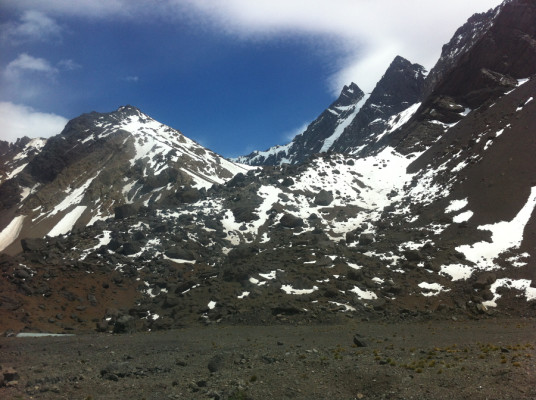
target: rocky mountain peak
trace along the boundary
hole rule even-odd
[[[348,106],[362,98],[364,94],[357,84],[353,82],[349,85],[345,85],[342,90],[338,98],[332,105],[341,106]]]
[[[113,215],[117,207],[128,205],[131,211],[160,204],[177,204],[199,198],[203,192],[214,184],[222,184],[240,172],[248,172],[248,167],[235,164],[207,149],[173,129],[149,117],[136,107],[124,106],[112,112],[105,113],[91,112],[70,120],[61,133],[47,140],[35,139],[27,143],[23,150],[4,157],[7,170],[0,185],[0,207],[12,217],[14,212],[22,218],[13,219],[17,224],[6,238],[0,240],[0,248],[9,247],[13,242],[13,251],[20,249],[19,234],[31,237],[55,236],[67,233],[73,228],[86,226]]]
[[[470,107],[475,108],[515,87],[515,79],[525,78],[536,73],[536,47],[535,43],[536,29],[536,5],[533,1],[513,0],[504,3],[493,10],[471,17],[455,34],[448,44],[444,46],[441,57],[427,79],[426,94],[447,95]]]
[[[368,147],[376,142],[379,135],[391,129],[395,125],[388,123],[392,117],[420,101],[422,94],[426,72],[425,68],[418,64],[414,64],[400,56],[396,56],[361,108],[356,116],[334,144],[331,150],[338,152],[348,152],[358,148],[365,152]]]
[[[126,105],[124,106],[120,106],[117,110],[116,112],[125,113],[123,114],[130,115],[138,115],[142,114],[141,110],[138,108],[134,106],[130,105]]]
[[[288,144],[281,146],[275,146],[265,151],[255,151],[245,156],[239,157],[235,160],[241,163],[253,165],[265,165],[296,164],[301,163],[315,154],[327,152],[331,147],[333,143],[340,135],[348,124],[352,121],[362,104],[365,94],[353,81],[350,85],[345,85],[342,90],[338,98],[311,123],[308,126],[305,131],[298,135]]]

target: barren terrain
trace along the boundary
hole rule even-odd
[[[8,386],[0,389],[0,398],[8,399],[285,399],[517,399],[536,399],[535,331],[536,320],[493,318],[478,320],[453,320],[441,321],[407,321],[395,324],[351,319],[337,324],[303,325],[242,326],[217,324],[174,330],[127,335],[89,334],[77,336],[30,338],[1,337],[1,364],[4,371],[13,367],[18,375],[17,382],[6,382]]]

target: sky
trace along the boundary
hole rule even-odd
[[[69,0],[1,0],[0,5],[0,140],[15,141],[19,136],[46,137],[60,133],[68,120],[90,111],[109,112],[127,104],[134,105],[153,118],[180,131],[190,138],[226,157],[233,157],[288,142],[335,100],[344,85],[354,82],[365,92],[370,92],[397,54],[431,69],[439,57],[442,46],[471,15],[497,6],[501,0],[453,0],[446,2],[419,0]]]

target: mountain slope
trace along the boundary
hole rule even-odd
[[[87,115],[70,123],[73,133],[48,142],[10,182],[34,184],[39,191],[21,208],[50,219],[52,210],[59,209],[67,215],[83,207],[82,213],[112,199],[113,218],[99,219],[68,234],[24,241],[24,251],[14,256],[0,255],[2,272],[0,318],[16,329],[129,331],[221,322],[266,324],[328,322],[350,317],[391,319],[470,318],[491,315],[535,316],[536,309],[536,203],[535,130],[536,64],[524,66],[516,60],[532,56],[533,26],[523,15],[534,15],[534,3],[518,0],[505,3],[495,11],[474,19],[482,29],[474,40],[474,29],[460,31],[466,36],[449,43],[467,43],[463,54],[451,63],[440,61],[438,78],[427,96],[422,69],[400,58],[394,61],[363,107],[364,122],[352,124],[330,145],[333,132],[319,136],[319,149],[345,143],[345,154],[327,151],[295,164],[273,165],[237,173],[230,179],[213,177],[218,161],[231,175],[235,164],[225,164],[177,133],[169,140],[167,130],[132,108],[107,115]],[[187,181],[196,162],[179,163],[178,153],[215,162],[198,164],[197,181]],[[62,151],[110,137],[116,141],[75,153]],[[54,190],[42,191],[53,183],[70,187],[70,196],[54,199]],[[110,162],[121,173],[106,179],[100,163]],[[391,103],[388,95],[397,84],[409,89]],[[495,39],[500,57],[482,50]],[[66,167],[39,171],[51,161]],[[403,102],[411,95],[418,102],[404,109]],[[120,207],[113,206],[116,196],[124,201]],[[381,129],[371,123],[380,118]],[[54,317],[62,309],[62,319]]]
[[[129,203],[132,209],[161,203],[176,204],[198,198],[214,183],[223,183],[239,172],[246,172],[247,168],[230,162],[185,137],[179,132],[157,122],[133,107],[127,106],[106,114],[93,113],[83,115],[69,122],[61,134],[44,141],[34,140],[29,142],[20,153],[15,154],[6,164],[11,170],[0,187],[2,201],[1,226],[3,230],[1,248],[12,254],[20,250],[20,238],[29,237],[55,236],[67,233],[74,227],[78,228],[109,217],[114,214],[114,208]],[[37,145],[41,146],[37,154],[26,160],[29,149],[35,149]]]

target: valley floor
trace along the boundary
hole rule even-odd
[[[18,373],[18,381],[0,389],[1,399],[333,399],[536,399],[536,319],[490,319],[480,320],[385,323],[348,319],[347,323],[334,325],[298,325],[244,326],[215,325],[129,335],[93,334],[65,337],[19,338],[0,338],[0,362],[4,371],[12,366]]]

